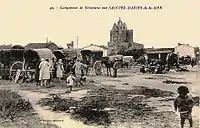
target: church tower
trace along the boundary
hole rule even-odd
[[[132,29],[128,29],[126,23],[122,22],[121,18],[119,18],[118,22],[113,24],[112,29],[110,31],[110,41],[108,43],[108,55],[114,55],[119,54],[125,51],[132,49],[140,49],[144,48],[144,45],[143,44],[135,43],[133,40],[133,31]]]
[[[112,54],[110,55],[117,54],[117,52],[118,52],[120,48],[118,47],[126,47],[128,46],[128,42],[133,42],[133,30],[128,30],[127,27],[126,23],[122,22],[121,18],[119,18],[118,22],[113,24],[113,26],[111,30],[110,31],[110,42],[108,42],[108,48],[109,46],[108,53]]]
[[[120,20],[116,23],[118,24],[114,23],[112,28],[110,32],[110,42],[115,42],[115,43],[119,42],[123,42],[126,41],[127,36],[126,35],[127,28],[126,24],[122,22],[120,18],[118,19]]]

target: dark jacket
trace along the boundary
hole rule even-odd
[[[191,112],[192,111],[192,107],[193,107],[195,103],[193,99],[187,95],[185,97],[181,97],[180,95],[175,99],[174,104],[175,109],[176,111],[178,107],[179,112],[185,112],[183,111]]]

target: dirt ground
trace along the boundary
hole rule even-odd
[[[126,69],[120,69],[119,73],[117,78],[115,78],[104,76],[88,76],[87,81],[87,85],[80,87],[76,87],[73,92],[69,93],[65,93],[68,89],[63,81],[62,83],[55,82],[53,83],[54,87],[49,88],[39,87],[32,83],[23,84],[19,85],[8,81],[0,80],[0,89],[9,89],[17,91],[22,96],[30,101],[35,111],[43,122],[47,122],[53,124],[55,124],[59,127],[64,128],[68,127],[87,128],[105,127],[112,128],[179,128],[179,115],[176,111],[175,113],[172,104],[173,106],[173,100],[177,95],[176,91],[179,86],[182,85],[188,86],[192,95],[196,96],[200,96],[200,69],[196,68],[192,68],[190,72],[170,72],[166,74],[143,74],[138,72],[134,70]],[[97,88],[103,88],[110,93],[104,93],[104,95],[113,98],[113,99],[109,99],[109,106],[115,106],[111,102],[112,100],[116,103],[126,101],[122,104],[127,104],[129,100],[126,99],[129,97],[146,97],[140,101],[140,102],[153,109],[151,111],[147,111],[143,117],[137,115],[137,113],[132,113],[128,111],[129,107],[125,108],[120,108],[121,112],[117,110],[117,113],[111,114],[109,118],[111,122],[109,126],[93,124],[87,125],[83,120],[79,120],[71,117],[69,112],[52,111],[50,106],[43,106],[37,103],[42,99],[47,98],[51,98],[53,94],[57,94],[64,99],[71,97],[73,100],[80,101],[86,97],[96,94],[102,94],[94,91],[91,94],[91,90],[99,89]],[[194,128],[200,128],[199,122],[200,116],[199,118],[200,109],[196,106],[193,111]],[[166,91],[173,92],[173,95],[155,96],[156,95],[160,95],[161,93],[155,93],[156,88],[161,91]],[[132,91],[142,87],[147,88],[147,93],[134,93]],[[117,94],[124,94],[121,99],[117,99]],[[186,127],[189,127],[188,123],[186,123]],[[124,118],[127,117],[132,117],[134,118]],[[151,92],[154,90],[154,93]],[[40,126],[43,128],[44,126]]]

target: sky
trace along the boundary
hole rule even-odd
[[[17,45],[15,44],[25,45],[32,42],[46,42],[46,36],[50,40],[61,46],[66,47],[66,43],[73,41],[76,42],[78,35],[78,46],[83,47],[90,44],[107,45],[110,39],[110,30],[115,22],[117,22],[120,16],[122,21],[126,23],[128,28],[133,30],[133,37],[135,42],[142,43],[146,47],[175,47],[179,43],[189,44],[193,46],[200,46],[200,7],[199,9],[200,0],[195,0],[191,1],[187,0],[118,0],[0,0],[0,40],[0,44],[10,44]],[[163,7],[159,10],[113,10],[107,9],[103,10],[101,9],[97,10],[73,9],[57,9],[57,7],[69,7],[101,6],[139,6],[154,6],[158,5]],[[49,8],[53,7],[56,9],[50,10]]]

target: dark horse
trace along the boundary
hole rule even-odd
[[[113,76],[116,77],[117,75],[117,70],[119,66],[119,62],[117,61],[105,60],[107,61],[101,61],[101,64],[104,64],[107,70],[107,76],[112,76],[111,73],[111,67],[114,71],[114,72]]]
[[[104,64],[106,68],[107,74],[107,76],[112,76],[111,73],[111,68],[113,68],[113,62],[109,60],[107,61],[102,61],[102,64]]]

